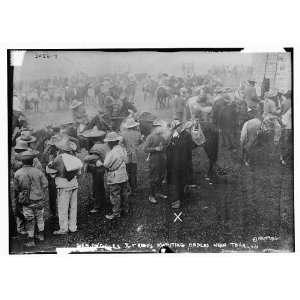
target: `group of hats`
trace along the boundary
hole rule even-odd
[[[16,159],[21,160],[25,160],[36,157],[39,153],[39,151],[33,150],[29,148],[29,143],[33,142],[37,139],[35,137],[30,135],[30,131],[24,131],[20,134],[22,135],[16,139],[16,144],[14,148],[16,152],[18,152],[16,156]]]
[[[120,141],[122,138],[118,133],[114,132],[110,132],[106,134],[107,133],[103,131],[98,129],[97,126],[95,126],[90,130],[84,131],[82,135],[87,138],[96,138],[105,136],[104,142],[109,142]]]

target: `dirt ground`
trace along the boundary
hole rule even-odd
[[[83,176],[79,179],[80,183],[78,202],[78,232],[64,236],[56,237],[51,234],[52,227],[47,219],[46,224],[46,240],[33,249],[29,250],[23,247],[24,238],[20,237],[11,239],[10,248],[11,253],[42,252],[52,253],[67,247],[75,247],[74,252],[84,252],[88,250],[85,246],[91,246],[90,251],[105,252],[111,251],[118,252],[122,251],[135,252],[156,252],[163,244],[167,244],[174,252],[220,252],[243,251],[260,252],[293,251],[294,247],[293,232],[294,225],[293,216],[293,166],[291,161],[287,166],[282,166],[279,162],[278,155],[271,145],[258,146],[253,152],[253,165],[249,167],[241,166],[239,153],[229,151],[221,145],[219,151],[218,165],[226,170],[227,174],[219,177],[212,183],[205,180],[205,175],[208,165],[208,160],[202,148],[194,149],[193,157],[195,182],[199,187],[190,190],[181,208],[177,210],[171,209],[170,205],[171,199],[159,201],[158,205],[153,205],[148,202],[148,169],[145,154],[140,150],[138,169],[138,191],[136,196],[130,198],[132,208],[129,214],[112,221],[106,220],[104,216],[111,209],[107,200],[102,211],[97,214],[89,215],[90,202],[89,195],[90,180],[89,176]],[[29,115],[30,122],[35,129],[51,123],[71,120],[71,112],[59,112],[55,113]],[[153,111],[158,117],[172,118],[171,110],[155,111],[153,101],[143,102],[141,91],[137,90],[136,101],[139,111]],[[96,108],[88,108],[88,114],[92,115]],[[166,193],[168,186],[164,186]]]

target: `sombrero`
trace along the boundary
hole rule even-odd
[[[35,137],[31,135],[29,130],[26,130],[22,131],[20,136],[16,139],[16,142],[20,141],[24,141],[28,143],[31,143],[36,141],[36,137]]]
[[[95,126],[90,130],[86,130],[86,131],[82,133],[82,137],[83,136],[87,138],[94,138],[98,137],[105,136],[106,133],[104,131],[100,130],[98,130],[97,126]]]
[[[110,142],[119,141],[123,138],[120,135],[115,132],[109,132],[106,136],[104,140],[104,142]]]
[[[139,122],[137,122],[133,119],[130,119],[125,123],[125,127],[128,128],[126,129],[133,128],[139,125]]]
[[[34,150],[30,149],[28,150],[27,150],[18,154],[17,156],[16,154],[16,159],[19,160],[25,160],[30,159],[36,157],[39,153],[39,151]]]
[[[71,109],[74,109],[78,107],[83,104],[83,103],[75,99],[76,100],[73,100],[70,106]]]
[[[29,148],[28,143],[28,142],[22,140],[18,140],[20,141],[17,141],[15,146],[14,149],[17,150],[27,150]]]

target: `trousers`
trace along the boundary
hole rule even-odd
[[[136,190],[137,184],[137,164],[135,163],[128,163],[127,165],[126,163],[126,168],[128,176],[128,180],[130,188],[131,188],[131,192],[134,192]]]
[[[94,170],[92,174],[93,180],[93,191],[94,203],[94,207],[95,209],[99,209],[103,204],[105,199],[105,195],[104,176],[104,171],[102,170]]]
[[[57,191],[55,181],[55,179],[48,175],[47,174],[48,184],[49,202],[49,206],[51,215],[54,217],[57,215]]]
[[[160,154],[151,155],[149,162],[149,166],[150,172],[149,176],[150,182],[150,195],[154,197],[157,192],[162,188],[162,183],[165,177],[166,169],[166,161],[165,156],[159,153]]]
[[[63,231],[67,232],[69,230],[73,232],[77,231],[77,195],[78,189],[76,188],[72,189],[66,188],[60,188],[58,189],[57,190],[57,199],[58,213],[60,230]]]
[[[23,213],[25,220],[25,227],[29,238],[33,238],[34,237],[35,225],[37,225],[39,232],[45,231],[44,230],[44,209],[43,205],[42,200],[34,204],[27,206],[23,206]]]
[[[110,199],[112,205],[113,205],[112,209],[113,213],[117,214],[121,212],[122,208],[123,210],[127,210],[129,209],[128,196],[127,186],[128,182],[126,181],[127,182],[113,184],[109,185]]]

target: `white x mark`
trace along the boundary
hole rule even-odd
[[[179,217],[183,214],[182,213],[181,211],[179,214],[174,213],[175,216],[174,223],[178,220],[180,220],[182,223],[182,219]]]

